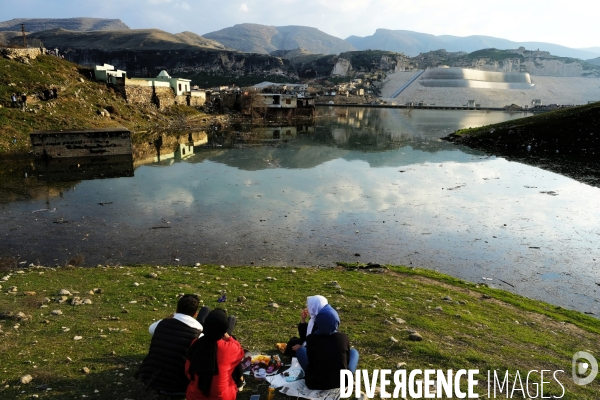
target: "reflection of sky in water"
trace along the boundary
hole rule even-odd
[[[227,260],[236,263],[249,263],[246,254],[265,242],[277,246],[274,252],[263,251],[265,264],[288,265],[303,259],[315,264],[328,265],[335,261],[368,261],[429,267],[481,283],[483,277],[494,279],[485,282],[570,307],[587,310],[596,308],[595,282],[600,282],[599,264],[600,216],[599,190],[554,173],[485,155],[438,140],[444,130],[448,133],[458,128],[491,123],[509,117],[505,113],[463,112],[431,112],[348,109],[347,115],[340,115],[341,109],[327,110],[332,117],[318,119],[314,135],[299,135],[278,146],[227,148],[198,148],[195,155],[169,166],[145,165],[136,169],[134,178],[83,181],[61,198],[50,198],[48,206],[57,208],[54,218],[92,221],[95,234],[111,237],[115,246],[127,246],[127,236],[150,242],[149,227],[168,224],[172,227],[158,246],[173,247],[169,240],[187,248],[181,263],[209,262],[196,242],[225,243],[240,253],[228,250]],[[33,201],[5,205],[0,222],[16,225],[17,214],[26,215],[35,238],[37,220],[22,211],[44,208],[45,202]],[[141,246],[140,254],[123,251],[119,262],[140,262],[155,250]],[[69,238],[56,235],[50,238],[66,246]],[[114,206],[97,206],[101,202],[114,202]],[[556,191],[557,197],[541,192]],[[45,227],[56,228],[46,220]],[[92,251],[84,246],[79,252]]]

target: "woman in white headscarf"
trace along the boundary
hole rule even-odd
[[[306,337],[312,333],[314,328],[314,321],[320,310],[328,304],[328,302],[326,298],[320,295],[307,296],[307,307],[301,311],[301,320],[298,326],[298,332],[300,337],[293,337],[288,342],[286,347],[285,354],[295,358],[296,355],[296,350],[306,344]],[[310,321],[306,321],[310,315]]]

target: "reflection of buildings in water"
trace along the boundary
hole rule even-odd
[[[203,145],[208,142],[208,135],[202,131],[200,132],[179,132],[171,134],[166,133],[160,135],[152,141],[148,141],[134,144],[134,166],[157,163],[169,165],[173,163],[177,160],[182,160],[190,157],[196,152],[195,148]]]
[[[346,129],[340,128],[335,128],[331,129],[331,134],[336,144],[341,145],[346,144],[348,141],[349,133]]]
[[[370,127],[358,120],[351,117],[341,126],[335,126],[330,128],[331,136],[336,144],[343,147],[348,146],[355,148],[365,146],[364,150],[387,149],[396,148],[423,141],[423,138],[413,132],[404,132],[401,130],[393,130],[385,129],[381,126],[377,126]]]
[[[61,197],[65,191],[73,190],[81,181],[86,180],[127,177],[134,177],[132,155],[117,155],[115,156],[102,156],[67,158],[57,158],[46,160],[41,159],[12,161],[8,163],[0,163],[0,203],[7,203],[15,201],[32,200],[45,200],[47,205],[51,205],[50,200],[55,197]]]
[[[62,191],[69,190],[77,183],[61,184],[50,186],[43,182],[39,182],[35,174],[35,166],[33,160],[25,159],[9,160],[0,163],[0,204],[24,200],[40,200],[45,199],[47,203],[51,198],[62,195]]]
[[[292,126],[279,126],[275,127],[260,127],[252,129],[252,134],[259,140],[280,140],[289,139],[293,138],[297,136],[297,131],[296,127]]]
[[[126,177],[134,177],[132,155],[114,155],[116,156],[94,157],[81,157],[43,160],[39,159],[35,159],[35,175],[39,181],[50,182],[68,182],[86,180]]]
[[[298,134],[314,134],[315,132],[315,125],[297,125],[296,128]]]
[[[241,129],[237,131],[226,133],[221,136],[214,138],[214,142],[227,147],[239,145],[259,145],[285,143],[298,137],[298,135],[309,135],[315,133],[315,128],[313,124],[301,124],[293,126],[258,126],[247,128],[248,130]]]

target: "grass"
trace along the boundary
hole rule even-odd
[[[44,55],[30,61],[30,66],[17,61],[0,58],[0,132],[0,154],[16,151],[21,152],[29,150],[30,146],[29,134],[35,130],[57,129],[96,128],[124,126],[133,132],[136,140],[135,132],[166,128],[173,124],[180,124],[183,119],[206,117],[206,115],[191,107],[183,106],[175,106],[165,112],[159,112],[153,105],[132,104],[126,102],[122,95],[103,83],[90,80],[89,75],[90,70],[56,57]],[[28,111],[23,112],[19,109],[11,107],[11,93],[26,92],[28,96]],[[58,98],[46,101],[39,98],[44,90],[52,87],[58,88]],[[110,117],[101,117],[98,112],[105,109],[110,111]]]
[[[149,323],[173,313],[179,294],[198,293],[205,305],[216,308],[218,297],[226,290],[228,301],[220,305],[239,317],[235,335],[245,347],[255,352],[273,353],[275,342],[284,342],[296,334],[296,326],[307,295],[322,294],[338,309],[342,322],[340,330],[348,334],[352,345],[360,351],[359,368],[369,370],[386,368],[395,370],[398,363],[405,362],[407,369],[479,369],[479,394],[487,394],[487,370],[510,371],[512,381],[518,369],[522,377],[531,369],[564,370],[558,376],[566,390],[565,399],[596,399],[600,385],[576,386],[570,377],[572,354],[581,350],[600,355],[600,321],[585,315],[495,289],[470,283],[432,271],[402,267],[363,268],[347,265],[327,269],[297,268],[193,266],[169,267],[137,266],[42,268],[15,269],[14,263],[4,260],[0,267],[11,272],[7,281],[1,282],[0,311],[4,317],[0,322],[0,351],[3,360],[0,366],[0,398],[29,399],[34,394],[46,399],[72,399],[86,397],[97,399],[146,399],[152,395],[132,377],[147,352],[150,339],[147,330]],[[66,289],[80,297],[90,299],[93,304],[76,306],[56,302],[60,289]],[[239,399],[248,399],[251,394],[266,395],[268,384],[250,381]],[[555,383],[545,386],[544,396],[561,394],[561,387]],[[408,340],[408,329],[417,330],[425,338],[418,343]],[[30,321],[16,321],[10,314],[20,312],[32,316]],[[20,384],[18,379],[27,373],[34,377],[30,384]],[[51,310],[61,310],[63,315],[51,315]],[[246,301],[236,302],[237,296],[246,296]],[[14,285],[17,292],[6,293]],[[101,287],[102,293],[89,293]],[[331,285],[335,280],[342,288]],[[274,301],[280,308],[269,306]],[[153,271],[158,278],[149,277]]]
[[[521,153],[542,156],[551,156],[558,153],[560,158],[583,159],[598,161],[597,153],[600,149],[600,141],[598,137],[597,128],[600,121],[600,102],[596,102],[587,105],[560,109],[506,122],[480,127],[459,130],[449,136],[456,142],[494,151],[501,155],[505,153]],[[527,151],[527,145],[532,146]]]

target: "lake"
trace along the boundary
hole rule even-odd
[[[315,124],[255,127],[237,125],[204,132],[166,133],[136,144],[133,158],[110,160],[80,160],[52,163],[6,160],[0,162],[0,256],[17,258],[21,264],[64,265],[70,262],[86,265],[139,263],[184,265],[211,263],[237,265],[334,266],[336,261],[400,264],[433,269],[474,282],[483,283],[566,307],[598,314],[600,271],[600,190],[556,174],[439,140],[458,128],[479,126],[525,116],[500,112],[319,107]]]

